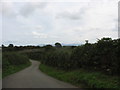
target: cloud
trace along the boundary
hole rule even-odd
[[[57,16],[55,17],[58,19],[62,18],[63,19],[68,19],[75,20],[79,20],[80,19],[80,15],[76,13],[62,12],[64,13],[61,13]]]
[[[57,19],[63,19],[76,20],[81,20],[83,16],[88,9],[88,7],[86,7],[87,3],[82,5],[81,4],[81,3],[78,4],[81,6],[75,6],[74,3],[72,7],[72,4],[70,8],[70,6],[66,9],[63,10],[63,12],[59,12],[56,16]],[[68,5],[69,5],[69,4],[68,3]]]
[[[35,3],[31,2],[18,2],[17,4],[12,2],[3,3],[7,5],[5,5],[3,10],[4,12],[4,16],[7,16],[3,19],[4,33],[4,40],[9,41],[21,41],[22,44],[27,44],[29,43],[34,44],[43,43],[41,44],[48,43],[54,43],[58,41],[59,42],[67,44],[74,43],[84,43],[87,38],[90,42],[95,42],[97,37],[98,38],[105,37],[117,38],[117,19],[118,21],[117,14],[117,3],[112,1],[102,0],[103,1],[93,0],[95,1],[88,0],[92,2],[83,2],[85,3],[77,2],[72,3],[70,2],[54,2],[48,3],[42,2],[44,3],[38,2]],[[10,18],[6,18],[6,17],[8,17]]]
[[[43,33],[38,33],[40,32],[33,31],[32,33],[34,36],[34,38],[47,38],[47,34]]]
[[[105,4],[101,3],[102,4],[94,2],[93,4],[89,4],[89,5],[85,7],[89,7],[83,10],[85,12],[80,13],[72,12],[73,17],[74,16],[78,16],[82,17],[79,19],[78,17],[77,22],[73,22],[74,19],[70,17],[71,15],[71,13],[67,13],[65,12],[61,14],[63,15],[60,15],[63,20],[59,21],[59,24],[57,25],[59,30],[59,32],[61,28],[63,34],[67,35],[68,32],[69,34],[69,35],[78,37],[80,41],[81,40],[87,38],[91,40],[92,42],[96,40],[92,38],[101,37],[105,37],[103,36],[108,37],[106,36],[110,37],[114,37],[113,38],[117,37],[117,32],[113,32],[114,29],[116,29],[117,19],[118,19],[117,16],[117,6],[115,6],[115,3],[103,3]],[[70,20],[72,21],[67,21],[66,18]],[[76,30],[75,28],[77,28],[77,32]],[[60,29],[59,28],[60,26]]]
[[[43,26],[39,25],[36,26],[32,28],[39,31],[43,31],[44,30]]]
[[[16,17],[17,13],[14,8],[15,8],[12,2],[1,2],[2,7],[1,5],[2,8],[0,12],[2,13],[2,16],[12,17]]]
[[[20,42],[18,41],[4,41],[6,42],[2,41],[6,44],[9,44],[7,43],[11,44],[15,43],[16,44]]]
[[[0,14],[1,12],[3,16],[6,16],[11,18],[12,17],[20,16],[21,15],[25,17],[26,17],[32,14],[33,12],[34,14],[34,10],[35,12],[38,8],[38,10],[42,10],[47,6],[47,2],[18,2],[6,1],[1,1],[0,3],[1,5]]]
[[[21,8],[20,13],[20,14],[26,17],[31,14],[37,9],[44,9],[46,7],[47,3],[45,2],[28,2]]]

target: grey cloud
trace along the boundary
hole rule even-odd
[[[84,7],[85,8],[81,8],[78,12],[64,12],[57,14],[56,18],[58,19],[63,18],[69,19],[72,20],[80,20],[85,13],[88,8]]]
[[[2,13],[2,16],[6,16],[12,18],[12,17],[16,17],[17,13],[15,11],[13,7],[13,3],[11,2],[7,3],[9,2],[1,2],[0,5],[1,6],[0,13]]]
[[[36,9],[43,9],[47,6],[47,2],[42,2],[36,3],[38,2],[34,2],[30,3],[32,2],[27,2],[22,8],[20,11],[20,14],[23,16],[27,16],[34,12]]]
[[[57,19],[62,18],[71,19],[72,20],[76,20],[80,19],[80,18],[79,14],[72,13],[66,12],[62,12],[64,13],[61,13],[57,16],[56,17]]]

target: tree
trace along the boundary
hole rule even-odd
[[[15,46],[13,44],[9,44],[8,47],[13,48]]]
[[[85,40],[86,44],[88,44],[88,40]]]
[[[56,44],[55,42],[55,47],[59,48],[63,46],[61,44],[57,42]]]
[[[2,43],[2,48],[4,48],[5,47]]]

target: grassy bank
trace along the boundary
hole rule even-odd
[[[58,70],[57,68],[50,67],[43,64],[41,64],[39,68],[40,70],[49,75],[58,79],[72,84],[77,86],[81,88],[114,88],[118,89],[120,88],[119,84],[119,80],[117,79],[120,79],[120,78],[114,76],[114,77],[101,74],[103,73],[96,72],[92,72],[84,70],[81,69],[81,70],[70,71],[68,72],[62,70]]]
[[[9,75],[19,71],[31,65],[31,62],[30,62],[28,57],[26,55],[18,53],[19,52],[3,52],[2,55],[3,53],[2,62],[2,76],[3,78]]]
[[[2,79],[3,78],[9,75],[17,72],[23,69],[25,69],[25,68],[30,66],[31,64],[31,62],[27,62],[29,63],[21,65],[15,66],[17,65],[12,66],[14,65],[9,66],[9,68],[5,71],[3,71],[2,75]]]

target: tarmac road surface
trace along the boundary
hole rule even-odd
[[[6,77],[2,80],[2,88],[76,88],[76,87],[70,84],[57,80],[45,74],[39,70],[39,66],[40,62],[32,60],[30,60],[32,63],[33,64],[29,67],[25,69],[14,74],[10,75]]]

